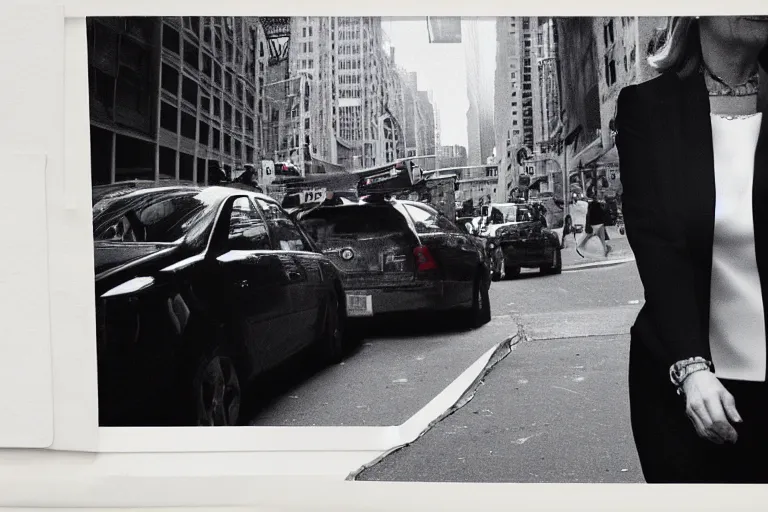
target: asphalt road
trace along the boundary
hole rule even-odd
[[[264,426],[381,426],[400,425],[422,408],[487,351],[517,331],[515,320],[509,316],[503,316],[478,329],[468,331],[446,316],[409,315],[383,318],[370,325],[361,344],[339,364],[319,369],[309,361],[299,361],[280,370],[280,375],[263,379],[269,388],[258,412],[250,424]]]
[[[642,304],[642,288],[633,263],[614,267],[570,272],[544,279],[534,276],[494,284],[492,297],[497,323],[509,319],[522,324],[528,337],[492,370],[469,403],[436,425],[413,444],[390,455],[358,476],[357,480],[408,481],[530,482],[564,483],[569,482],[642,482],[642,477],[632,441],[627,400],[626,373],[630,325]]]

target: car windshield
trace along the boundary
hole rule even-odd
[[[184,237],[202,217],[214,209],[222,194],[211,189],[202,190],[196,189],[181,190],[177,189],[158,190],[137,192],[112,199],[106,203],[98,202],[93,209],[94,241],[169,243],[178,241]]]
[[[408,228],[403,216],[394,208],[387,206],[357,205],[348,205],[350,206],[321,208],[310,212],[300,220],[302,226],[316,241],[321,242],[325,239],[336,237],[350,237],[355,238],[361,235],[373,235],[385,233],[399,232]]]
[[[529,207],[522,205],[497,205],[493,207],[491,214],[494,223],[505,223],[528,222],[533,220],[533,213]]]

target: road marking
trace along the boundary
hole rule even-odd
[[[558,386],[552,386],[553,388],[562,390],[575,394],[581,395],[583,394],[576,391],[570,389]]]
[[[408,379],[402,378],[401,379],[397,379],[392,381],[392,383],[407,383],[408,381]]]

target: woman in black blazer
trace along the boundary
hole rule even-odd
[[[768,281],[768,120],[763,119],[768,89],[768,20],[764,17],[713,17],[709,18],[670,18],[665,45],[649,61],[663,73],[651,81],[623,88],[618,99],[616,144],[619,152],[626,231],[644,288],[646,301],[631,330],[629,385],[632,430],[645,478],[649,483],[711,483],[768,482],[768,386],[766,382],[766,321]]]

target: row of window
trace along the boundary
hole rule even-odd
[[[233,106],[230,102],[218,97],[211,98],[197,82],[188,76],[180,74],[178,70],[167,64],[162,65],[161,85],[162,89],[174,95],[178,95],[178,89],[181,85],[181,98],[195,108],[198,108],[198,95],[200,99],[199,107],[203,113],[217,117],[221,117],[222,102],[224,106],[224,119],[226,123],[232,124]],[[254,110],[255,96],[251,90],[246,90],[243,96],[238,96],[239,101],[244,99],[247,110]],[[238,108],[234,110],[234,121],[237,126],[242,126],[243,116],[249,117]],[[258,112],[263,113],[263,102],[259,99]]]
[[[178,108],[164,101],[161,104],[160,123],[161,127],[191,140],[195,140],[205,146],[209,146],[213,149],[221,150],[226,154],[239,158],[243,157],[243,147],[245,147],[246,155],[253,155],[254,148],[225,133],[222,138],[221,130],[212,127],[202,119],[197,123],[195,116],[181,110],[180,117]],[[253,131],[253,119],[250,120],[251,134]]]

